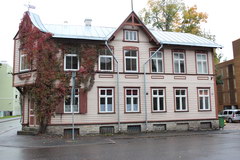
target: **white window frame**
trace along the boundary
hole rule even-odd
[[[78,71],[79,69],[79,58],[77,54],[64,54],[64,71]],[[76,57],[78,58],[78,65],[77,69],[66,69],[66,58],[67,56]]]
[[[175,110],[178,111],[188,111],[188,100],[187,97],[188,99],[187,94],[187,89],[185,88],[176,88],[174,89],[175,101]],[[185,90],[185,95],[177,95],[176,93],[177,89],[178,91],[179,89],[181,94],[181,90]],[[177,109],[177,99],[176,101],[177,97],[180,99],[180,109]],[[185,101],[186,107],[187,108],[183,109],[183,105],[182,101],[183,103],[183,98],[185,98]]]
[[[151,60],[151,69],[152,73],[158,73],[163,73],[164,69],[163,58],[163,52],[159,51],[157,52],[161,54],[161,58],[157,57],[152,57]],[[156,62],[156,67],[157,71],[156,72],[152,70],[153,66],[153,60],[157,61]],[[162,61],[162,71],[160,72],[159,69],[158,61]],[[155,52],[155,51],[151,51],[150,54],[150,58]],[[157,54],[158,53],[154,54],[157,55]]]
[[[124,52],[124,63],[125,67],[124,65],[125,72],[129,72],[134,73],[138,72],[138,50],[129,50],[125,49]],[[128,70],[126,69],[127,67],[126,59],[133,59],[134,60],[135,58],[136,62],[136,71]],[[126,51],[136,51],[136,57],[130,56],[126,56]]]
[[[24,69],[22,69],[22,67],[23,59],[22,61],[23,58],[29,56],[26,54],[20,54],[20,72],[29,71],[30,69],[30,65],[29,63],[28,68]]]
[[[139,88],[125,88],[125,112],[128,113],[140,112],[140,107],[139,109],[140,105],[140,95],[139,91],[140,92]],[[127,109],[127,98],[131,98],[131,109],[129,112]],[[127,90],[131,90],[132,93],[134,91],[132,90],[137,90],[137,95],[127,95]],[[137,98],[138,105],[137,107],[137,111],[134,111],[134,103],[133,105],[134,100],[132,99]]]
[[[114,107],[115,109],[114,104],[114,88],[99,88],[99,94],[98,92],[99,96],[99,113],[113,113],[114,111]],[[101,111],[101,98],[105,98],[105,111]],[[112,98],[112,111],[108,111],[108,98]],[[112,90],[112,95],[107,95],[107,90]],[[105,95],[101,95],[101,91],[104,90],[105,90]]]
[[[113,70],[113,56],[109,55],[99,55],[99,63],[98,68],[99,66],[99,71],[103,71],[112,72]],[[111,70],[108,70],[106,69],[107,70],[101,69],[101,58],[111,58]]]
[[[200,74],[208,74],[208,58],[207,60],[208,57],[206,53],[197,53],[196,56],[197,73]],[[198,65],[199,62],[201,65],[200,64],[201,68],[202,72],[201,73]],[[205,61],[206,72],[204,72],[204,63]],[[202,56],[201,57],[201,59],[198,59],[198,55]],[[203,56],[205,56],[205,60],[202,59]]]
[[[124,35],[125,41],[130,41],[137,42],[138,40],[138,31],[134,30],[124,30]],[[137,39],[134,39],[135,38]]]
[[[152,111],[155,112],[162,112],[166,111],[165,98],[165,89],[163,88],[153,88],[152,91]],[[157,98],[157,110],[154,110],[154,98]],[[160,109],[160,98],[163,98],[163,110]],[[158,91],[161,90],[163,91],[163,95],[159,95],[159,92]],[[153,94],[155,90],[156,91],[157,91],[157,95],[155,95]]]
[[[173,52],[173,63],[174,73],[181,74],[187,73],[186,72],[185,57],[185,53],[183,52]],[[178,63],[179,71],[178,73],[175,69],[175,62]],[[181,72],[181,61],[183,61],[184,67],[184,72]],[[175,54],[179,54],[178,55],[178,58],[175,58]],[[183,60],[182,57],[181,59],[179,55],[182,54],[183,56]]]
[[[210,105],[210,89],[206,89],[200,88],[202,89],[198,89],[198,98],[199,108],[200,112],[202,110],[210,110],[211,106]],[[203,107],[201,110],[201,105],[200,100],[201,96],[203,99]],[[205,94],[201,95],[200,92],[201,91],[204,93],[206,90],[208,93],[208,95],[203,95]],[[205,99],[208,98],[208,107],[210,108],[206,108],[206,106]]]
[[[80,99],[79,93],[79,89],[74,89],[77,90],[78,95],[75,94],[75,98],[78,98],[78,102],[77,105],[78,111],[74,111],[74,113],[79,113],[79,106],[80,102],[79,97]],[[71,92],[70,95],[65,96],[64,99],[64,113],[72,113],[71,100],[70,103],[70,109],[71,111],[70,112],[66,112],[65,109],[65,105],[66,107],[65,103],[65,99],[69,97],[70,97],[70,101],[71,99]],[[76,91],[75,90],[75,92],[76,92]]]

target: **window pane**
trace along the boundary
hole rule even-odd
[[[157,95],[157,90],[153,90],[153,95]]]
[[[100,111],[105,111],[105,98],[100,98]]]
[[[71,106],[69,105],[65,105],[65,112],[71,112]]]
[[[207,97],[205,97],[205,109],[209,109],[209,98]]]
[[[176,53],[174,53],[174,59],[178,59],[179,57],[180,56]]]
[[[72,58],[72,69],[78,69],[78,57],[74,56]]]
[[[207,63],[205,62],[203,62],[203,73],[207,73]]]
[[[176,73],[179,73],[180,71],[179,65],[178,61],[175,60],[174,63],[174,69]]]
[[[132,71],[136,71],[137,69],[137,60],[136,59],[132,59]]]
[[[138,98],[133,98],[133,103],[134,107],[133,105],[134,109],[133,107],[134,111],[138,111]]]
[[[112,70],[112,58],[108,57],[107,59],[106,57],[106,70]]]
[[[184,97],[182,97],[182,109],[185,110],[186,108],[186,98]]]
[[[133,57],[137,57],[137,51],[133,50],[131,50],[131,56]]]
[[[101,91],[101,95],[105,95],[105,90],[101,90],[100,93]]]
[[[204,90],[204,95],[208,95],[208,90]]]
[[[153,110],[156,110],[154,111],[158,110],[157,103],[157,98],[155,96],[153,99]]]
[[[203,73],[202,68],[202,63],[201,62],[197,62],[198,68],[198,73]]]
[[[130,56],[130,51],[129,50],[125,50],[125,56]]]
[[[129,32],[127,31],[125,31],[126,40],[130,39],[129,38]]]
[[[184,54],[179,54],[180,59],[184,59]]]
[[[203,97],[200,97],[200,109],[203,109]]]
[[[66,56],[66,69],[71,69],[71,57],[70,56]]]
[[[138,95],[138,90],[133,90],[133,95]]]
[[[107,95],[112,95],[112,90],[110,89],[107,90]]]
[[[112,98],[108,98],[107,101],[107,110],[109,111],[113,111],[113,110],[112,107],[113,109]]]
[[[158,60],[158,72],[163,72],[162,64],[162,60]]]
[[[73,105],[73,108],[74,112],[78,112],[78,105]]]
[[[202,54],[202,60],[207,60],[207,55]]]
[[[71,98],[70,97],[66,97],[65,100],[65,105],[71,105]]]
[[[163,97],[161,97],[159,98],[160,110],[164,110],[164,101]]]
[[[157,72],[157,69],[156,64],[157,66],[156,62],[157,60],[156,59],[152,59],[152,72]]]
[[[126,58],[126,70],[129,71],[131,70],[131,59]]]
[[[181,95],[185,95],[185,90],[181,90]]]
[[[131,95],[131,90],[127,90],[127,95]]]
[[[180,95],[180,90],[176,90],[176,95]]]
[[[134,31],[133,33],[134,35],[134,39],[132,40],[137,40],[137,32]]]
[[[75,97],[74,101],[75,99],[74,105],[78,105],[78,97]]]
[[[176,110],[180,110],[180,98],[178,97],[176,97]]]
[[[163,95],[163,90],[158,90],[158,95]]]
[[[184,61],[180,61],[180,69],[181,73],[184,73],[185,72],[184,67]]]
[[[131,98],[127,98],[127,111],[131,111]]]
[[[197,54],[197,61],[202,60],[202,56],[199,54]]]

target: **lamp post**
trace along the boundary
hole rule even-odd
[[[76,139],[75,138],[74,135],[75,137],[74,132],[75,134],[74,123],[74,111],[75,97],[75,84],[76,72],[72,72],[72,82],[71,97],[71,103],[72,117],[72,140]]]

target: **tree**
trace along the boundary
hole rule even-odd
[[[163,31],[173,31],[178,27],[178,23],[180,20],[180,14],[184,6],[185,5],[178,0],[149,0],[147,4],[148,4],[148,8],[145,8],[140,11],[140,16],[141,20],[143,20],[145,24],[149,24]]]
[[[148,0],[147,7],[141,10],[139,14],[142,21],[146,24],[163,31],[173,31],[178,32],[189,33],[203,37],[213,41],[215,41],[215,35],[208,33],[201,29],[201,24],[203,23],[207,23],[207,19],[208,17],[207,13],[197,11],[197,6],[195,5],[191,7],[186,6],[182,1],[183,0]],[[214,61],[215,63],[219,63],[222,56],[222,55],[215,53],[214,54]]]

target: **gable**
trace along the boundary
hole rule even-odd
[[[140,30],[144,32],[146,36],[147,38],[148,36],[149,42],[154,43],[157,45],[159,45],[160,44],[156,38],[155,37],[142,22],[133,10],[130,14],[116,30],[110,37],[108,40],[110,41],[114,40],[117,35],[121,31],[125,29],[127,29],[131,30],[131,28],[134,30]]]

